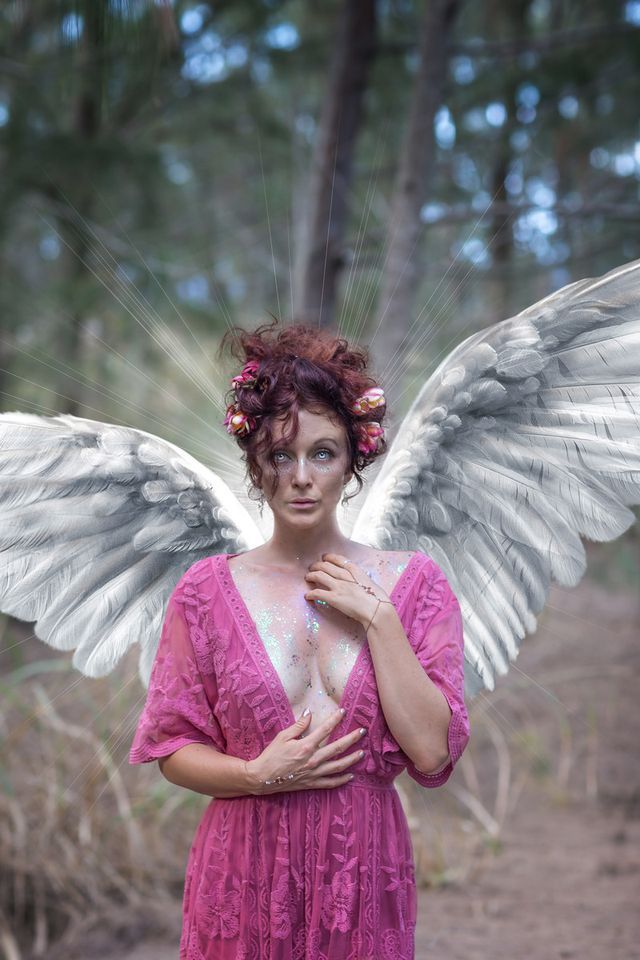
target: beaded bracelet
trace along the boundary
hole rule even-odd
[[[259,782],[263,785],[283,784],[293,779],[298,771],[294,771],[287,776],[283,777],[279,776],[271,780],[260,780]],[[248,763],[245,759],[245,770],[248,776],[249,774],[248,767]]]

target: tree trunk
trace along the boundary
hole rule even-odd
[[[488,235],[487,246],[492,258],[491,271],[487,279],[485,323],[488,326],[510,316],[510,275],[513,246],[512,208],[506,189],[506,183],[511,157],[509,137],[513,129],[512,118],[512,101],[508,91],[505,103],[508,113],[499,141],[497,154],[493,164],[491,186],[492,200],[488,215]]]
[[[450,39],[461,0],[427,0],[421,31],[419,65],[414,84],[407,126],[401,151],[389,218],[385,266],[377,312],[376,339],[372,344],[372,352],[379,374],[383,375],[385,366],[392,363],[400,369],[408,345],[406,341],[419,280],[418,243],[422,233],[420,213],[433,178],[436,152],[434,117],[443,100],[445,88]],[[390,412],[394,407],[394,396],[399,398],[401,385],[396,377],[385,385]]]
[[[520,80],[519,71],[506,67],[502,71],[502,98],[506,112],[505,121],[501,128],[492,170],[491,191],[492,200],[488,215],[489,232],[487,246],[492,258],[491,271],[487,281],[485,322],[487,326],[511,316],[512,266],[514,249],[513,238],[513,225],[514,209],[506,189],[506,182],[513,155],[511,141],[516,125],[517,100],[516,93]],[[511,38],[526,35],[528,0],[507,0],[499,11],[494,11],[493,25],[494,35],[497,41],[499,30],[507,43]]]
[[[15,384],[12,379],[11,368],[15,354],[14,335],[19,323],[16,319],[14,309],[14,283],[7,257],[1,254],[5,243],[11,243],[11,214],[22,194],[21,185],[17,186],[15,171],[11,169],[13,158],[13,145],[24,139],[27,119],[23,110],[16,108],[15,101],[19,99],[9,84],[8,86],[12,107],[4,134],[4,151],[0,156],[0,338],[0,410],[15,410],[17,403],[14,396],[9,396],[13,391]],[[26,1],[14,7],[14,27],[8,34],[6,42],[0,52],[2,58],[10,56],[18,63],[27,55],[29,37],[34,27],[34,15],[31,3]]]
[[[375,0],[345,0],[343,7],[317,138],[304,233],[296,271],[294,307],[297,320],[327,326],[333,322],[338,280],[343,261],[343,242],[348,209],[348,194],[351,181],[354,149],[363,114],[363,104],[372,60],[375,52],[376,24]]]
[[[60,221],[59,231],[65,240],[68,264],[68,280],[70,288],[70,324],[62,330],[63,360],[77,372],[83,373],[88,359],[85,354],[87,347],[82,328],[87,310],[88,291],[95,282],[88,265],[92,249],[92,239],[80,218],[91,220],[93,188],[87,171],[80,171],[80,184],[76,199],[79,217],[72,222],[65,217]],[[73,129],[79,142],[88,144],[96,140],[101,128],[102,85],[103,81],[106,4],[103,0],[85,3],[83,8],[84,24],[80,52],[80,88],[75,106]],[[60,406],[65,412],[78,416],[82,413],[82,386],[78,381],[63,374]],[[81,156],[91,157],[86,149],[79,152]]]

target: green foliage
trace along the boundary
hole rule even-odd
[[[342,4],[267,0],[229,2],[94,0],[24,0],[4,5],[0,13],[0,300],[4,330],[0,382],[5,408],[66,409],[125,420],[132,412],[103,393],[130,394],[131,368],[115,358],[123,354],[139,367],[136,402],[151,409],[164,404],[145,376],[184,380],[186,405],[202,404],[202,392],[189,383],[168,346],[154,341],[149,318],[161,321],[197,357],[197,340],[209,354],[227,322],[257,322],[273,311],[287,319],[295,312],[291,288],[306,211],[312,159]],[[446,96],[436,119],[437,153],[433,191],[424,209],[421,282],[415,311],[428,335],[428,347],[407,360],[419,373],[464,334],[507,315],[574,277],[595,274],[638,254],[636,217],[640,173],[638,4],[597,0],[585,5],[503,0],[495,5],[463,4],[452,47]],[[383,268],[388,208],[415,70],[423,4],[394,0],[379,4],[376,45],[351,184],[337,323],[351,336],[374,338],[372,319]],[[504,188],[502,221],[490,204],[500,181]]]

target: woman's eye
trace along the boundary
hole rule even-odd
[[[318,455],[322,453],[324,453],[328,455],[329,456],[322,458],[325,460],[330,459],[332,455],[331,451],[330,451],[326,449],[323,449],[318,451]]]

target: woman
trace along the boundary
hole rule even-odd
[[[171,782],[214,798],[203,814],[189,853],[184,894],[180,960],[407,960],[414,957],[416,898],[414,865],[407,822],[393,780],[404,769],[424,787],[437,787],[448,779],[470,736],[463,692],[463,644],[460,609],[441,570],[423,552],[380,551],[346,538],[337,524],[336,509],[350,478],[362,487],[360,471],[384,452],[384,394],[366,373],[367,353],[323,332],[297,324],[275,332],[268,324],[251,333],[235,327],[223,340],[245,364],[233,381],[234,394],[224,423],[241,445],[252,486],[273,511],[273,535],[264,545],[241,554],[211,556],[197,562],[180,579],[168,604],[148,693],[129,756],[133,764],[158,759],[163,775]]]

